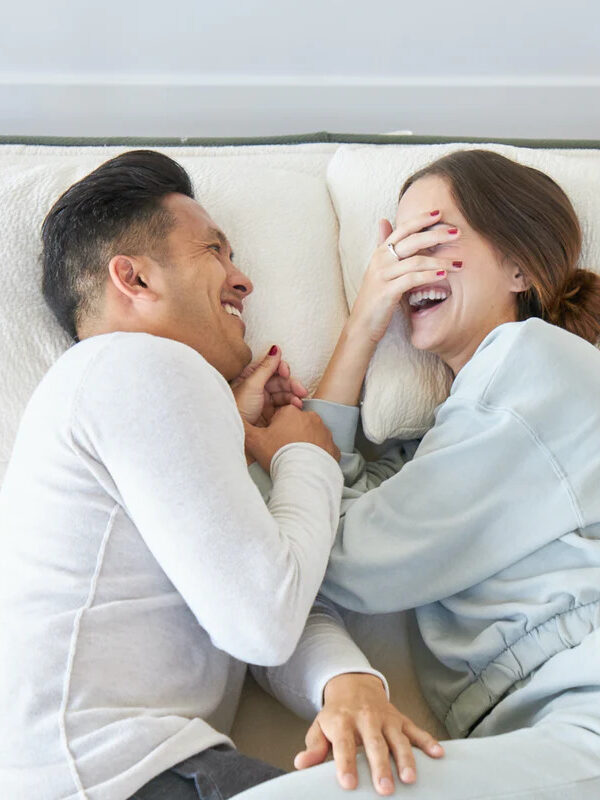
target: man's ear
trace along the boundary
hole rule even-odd
[[[158,296],[151,286],[149,278],[149,266],[146,259],[135,256],[116,255],[110,260],[108,268],[111,282],[118,291],[131,300],[154,301]]]

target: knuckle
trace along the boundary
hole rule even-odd
[[[388,749],[387,742],[381,734],[368,734],[363,740],[366,748],[371,750],[375,750]]]
[[[334,737],[334,741],[333,743],[336,751],[346,752],[347,753],[353,751],[355,747],[354,738],[347,735],[341,734]]]

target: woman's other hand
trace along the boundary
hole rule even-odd
[[[443,755],[443,748],[433,737],[399,712],[388,700],[383,684],[376,675],[351,673],[338,676],[328,682],[324,692],[324,706],[309,729],[305,739],[307,749],[297,754],[294,763],[297,769],[303,769],[323,762],[332,748],[339,784],[346,789],[355,789],[358,782],[356,759],[357,746],[363,745],[369,763],[374,789],[381,795],[391,795],[394,789],[394,780],[390,763],[390,755],[396,763],[401,782],[409,784],[416,780],[416,767],[411,745],[418,747],[429,756],[437,758]]]
[[[230,383],[240,415],[245,422],[252,425],[264,426],[269,423],[276,409],[290,404],[302,410],[302,401],[308,393],[304,386],[297,380],[291,376],[289,365],[283,360],[280,348],[274,345],[265,357],[248,365],[236,379]]]
[[[432,249],[441,244],[456,240],[460,234],[458,230],[446,225],[437,225],[440,218],[440,211],[425,212],[393,229],[388,219],[379,222],[379,242],[366,271],[347,326],[359,329],[361,336],[366,337],[375,344],[382,338],[390,323],[393,313],[406,292],[421,285],[429,285],[444,280],[448,271],[460,269],[461,263],[433,256]]]

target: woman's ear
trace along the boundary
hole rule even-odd
[[[524,292],[531,288],[531,281],[517,268],[513,268],[512,275],[512,291],[516,293]]]
[[[144,257],[117,255],[112,258],[108,267],[110,278],[115,288],[123,295],[131,300],[140,301],[155,301],[158,296],[151,286],[149,265]]]
[[[531,288],[531,282],[521,270],[518,265],[512,261],[507,257],[502,258],[502,265],[506,271],[506,275],[508,280],[508,286],[510,292],[519,293],[526,291]]]

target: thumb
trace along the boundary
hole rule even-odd
[[[245,384],[251,386],[256,389],[263,389],[268,380],[274,375],[278,368],[281,361],[281,350],[275,345],[273,345],[262,361],[258,363],[252,374],[246,379]]]
[[[327,756],[330,746],[329,741],[323,733],[319,724],[315,721],[309,729],[305,738],[306,749],[298,753],[294,759],[294,767],[299,770],[307,768],[323,762]]]
[[[380,219],[379,222],[378,245],[383,244],[393,230],[392,224],[386,219]]]

